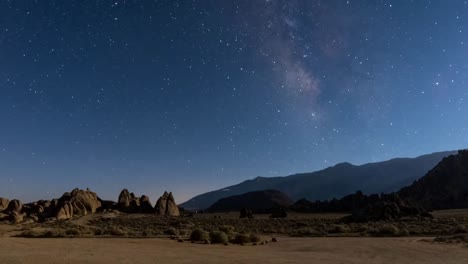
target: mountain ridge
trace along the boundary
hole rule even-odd
[[[305,198],[311,200],[326,200],[343,196],[361,189],[365,193],[393,192],[404,186],[408,185],[424,175],[445,157],[457,153],[457,151],[444,151],[421,155],[413,158],[401,157],[394,158],[384,161],[354,165],[348,162],[342,162],[318,171],[292,174],[287,176],[264,177],[258,176],[252,179],[245,180],[240,183],[215,190],[198,195],[180,205],[187,210],[198,210],[207,208],[220,199],[234,195],[239,195],[248,192],[270,189],[275,189],[285,193],[294,200]]]

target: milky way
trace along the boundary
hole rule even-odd
[[[405,156],[415,156],[436,151],[464,148],[468,146],[468,89],[466,85],[468,66],[468,3],[464,1],[369,1],[206,1],[1,1],[0,10],[0,196],[17,197],[27,200],[56,197],[66,190],[76,187],[90,187],[106,198],[113,198],[123,188],[151,195],[170,189],[180,201],[203,192],[258,176],[277,176],[320,169],[344,161],[358,164]]]

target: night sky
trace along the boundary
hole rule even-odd
[[[344,161],[359,164],[399,157],[411,157],[436,151],[460,149],[468,146],[468,1],[383,0],[225,1],[101,1],[4,1],[0,3],[0,196],[28,201],[56,197],[75,187],[89,187],[103,198],[116,200],[121,188],[128,188],[138,195],[147,194],[154,201],[165,190],[173,191],[179,203],[197,194],[259,176],[277,176],[317,170]]]

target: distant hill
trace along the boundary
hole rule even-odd
[[[243,208],[247,208],[251,209],[254,213],[264,212],[268,212],[269,209],[275,208],[286,207],[290,206],[293,202],[287,195],[279,191],[275,190],[264,190],[260,191],[249,192],[244,194],[232,196],[220,199],[207,209],[207,211],[212,212],[223,212],[238,211]]]
[[[404,188],[398,192],[399,196],[408,201],[429,210],[451,209],[460,208],[468,208],[468,150],[460,150],[457,155],[453,155],[445,158],[424,176],[409,186]]]
[[[347,163],[341,163],[316,172],[296,174],[284,177],[260,177],[242,182],[242,183],[199,195],[180,205],[182,207],[189,210],[194,210],[205,209],[209,207],[217,201],[222,198],[254,191],[271,189],[278,190],[284,193],[294,200],[305,198],[312,201],[317,200],[329,200],[335,198],[339,198],[359,190],[368,193],[394,192],[418,179],[423,176],[436,165],[445,157],[458,153],[455,151],[448,151],[434,153],[413,158],[397,158],[386,161],[366,164],[358,166]]]

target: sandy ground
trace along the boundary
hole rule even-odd
[[[4,264],[11,263],[153,263],[360,263],[425,263],[468,263],[468,246],[459,244],[444,244],[424,242],[419,238],[280,238],[279,243],[271,243],[262,246],[214,245],[205,245],[186,243],[180,243],[173,240],[165,239],[86,238],[59,239],[35,239],[3,237],[0,241],[0,263]]]

